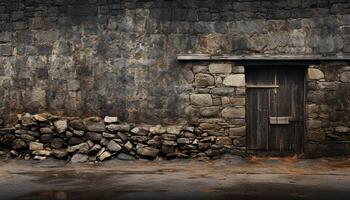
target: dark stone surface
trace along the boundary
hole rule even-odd
[[[348,51],[349,4],[344,1],[261,1],[254,0],[240,1],[170,1],[160,0],[140,1],[99,1],[55,0],[49,2],[44,0],[29,1],[19,0],[15,1],[1,1],[0,18],[0,87],[5,89],[0,92],[0,117],[8,121],[15,118],[16,113],[47,111],[55,114],[81,116],[106,115],[119,116],[122,121],[152,123],[176,123],[183,120],[186,101],[181,94],[188,92],[186,77],[188,70],[175,60],[177,54],[182,53],[242,54],[259,53],[298,55],[312,54],[325,55],[333,55]],[[327,72],[326,79],[333,79]]]

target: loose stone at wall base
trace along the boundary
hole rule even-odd
[[[137,148],[137,153],[140,155],[153,158],[157,157],[158,153],[159,153],[159,150],[155,148],[150,147],[142,145],[139,145]]]
[[[93,141],[98,142],[103,138],[102,135],[102,134],[95,132],[87,132],[86,134],[86,138]]]
[[[81,154],[74,154],[72,158],[71,159],[71,163],[80,163],[87,162],[89,157],[87,155]]]
[[[63,133],[65,130],[66,132],[67,126],[68,128],[67,121],[68,120],[59,120],[54,122],[55,127],[58,132],[59,133]]]
[[[118,117],[113,117],[107,116],[104,118],[104,122],[107,123],[117,123],[119,121]]]
[[[112,152],[117,152],[121,150],[122,148],[119,144],[112,140],[109,142],[108,141],[107,148],[107,149],[111,151]]]
[[[42,143],[34,142],[30,142],[29,146],[29,150],[34,151],[39,150],[43,150],[44,149],[44,145]]]
[[[106,160],[106,159],[111,157],[113,155],[108,151],[104,151],[104,152],[99,155],[98,154],[98,159],[101,161]]]
[[[106,130],[105,125],[101,118],[97,117],[91,117],[89,118],[88,118],[84,120],[84,124],[87,130],[93,132],[104,132]]]

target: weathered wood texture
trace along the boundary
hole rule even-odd
[[[289,152],[301,152],[303,148],[304,124],[304,89],[305,69],[299,67],[295,68],[275,67],[263,67],[246,67],[246,75],[247,85],[277,85],[280,87],[247,87],[247,94],[247,145],[248,149],[253,150]],[[288,116],[288,123],[279,123],[275,120],[279,118],[286,120]],[[275,119],[271,121],[270,118]]]

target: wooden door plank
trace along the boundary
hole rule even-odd
[[[248,132],[247,140],[247,144],[248,149],[261,150],[267,150],[268,148],[269,117],[269,92],[270,88],[261,88],[257,89],[247,90],[247,99],[248,97],[247,106],[248,113],[247,118],[247,134]],[[271,85],[272,82],[271,69],[270,67],[263,68],[261,67],[249,67],[246,72],[247,85]]]

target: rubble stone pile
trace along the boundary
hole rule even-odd
[[[87,162],[102,161],[108,159],[115,158],[125,160],[165,158],[167,159],[176,158],[205,157],[214,157],[229,152],[240,152],[239,147],[235,147],[225,142],[231,138],[220,137],[203,131],[199,127],[175,125],[168,126],[154,125],[138,125],[120,122],[118,117],[111,117],[107,116],[103,119],[99,117],[91,117],[83,119],[71,117],[60,117],[45,113],[32,115],[27,113],[18,116],[18,121],[13,127],[7,128],[4,127],[0,128],[0,144],[1,148],[8,151],[12,156],[27,159],[43,160],[51,156],[55,158],[71,160],[71,162]]]

